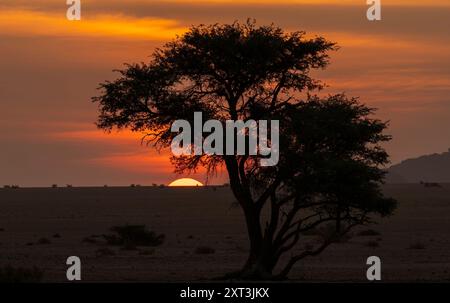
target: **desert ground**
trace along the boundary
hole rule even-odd
[[[66,282],[67,256],[79,256],[82,264],[82,280],[86,282],[95,281],[117,282],[122,281],[204,281],[238,269],[246,259],[247,241],[243,217],[240,209],[233,204],[234,200],[230,189],[225,187],[184,188],[134,187],[74,188],[12,188],[0,189],[0,267],[8,266],[30,268],[36,266],[44,272],[43,282]],[[397,199],[400,205],[393,216],[378,220],[379,224],[355,229],[348,241],[334,244],[319,256],[302,260],[291,272],[290,279],[294,281],[318,282],[339,281],[366,281],[366,257],[376,255],[382,259],[382,280],[389,282],[401,281],[436,282],[450,282],[450,184],[443,184],[443,188],[426,188],[419,184],[384,185],[385,194]],[[155,248],[141,247],[126,249],[107,245],[100,236],[108,233],[111,227],[126,224],[144,224],[151,230],[165,235],[165,243]],[[370,228],[380,234],[362,237],[359,232]],[[304,236],[300,245],[314,243],[316,236]]]

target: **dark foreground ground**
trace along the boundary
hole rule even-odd
[[[0,268],[9,265],[16,267],[37,267],[44,271],[44,281],[66,281],[66,257],[74,255],[80,257],[82,264],[82,280],[87,281],[202,281],[238,269],[246,258],[247,241],[243,219],[240,209],[232,206],[234,200],[229,188],[161,188],[137,187],[133,188],[71,188],[39,189],[0,189]],[[291,280],[314,281],[366,281],[367,256],[376,255],[382,259],[382,280],[387,281],[450,281],[450,184],[444,184],[442,188],[428,188],[413,184],[385,185],[385,193],[399,200],[399,207],[394,216],[380,220],[379,224],[368,227],[380,233],[372,236],[359,236],[358,232],[369,228],[356,229],[348,242],[335,244],[319,256],[306,259],[295,267],[290,276]],[[126,250],[113,246],[107,246],[100,235],[108,233],[112,226],[125,224],[146,224],[150,229],[166,235],[165,243],[155,248],[138,247],[134,250]],[[315,242],[315,236],[306,236],[302,244]]]

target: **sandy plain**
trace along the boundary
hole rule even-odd
[[[34,188],[0,189],[0,266],[29,267],[35,266],[43,270],[45,282],[66,282],[66,258],[73,255],[81,257],[83,281],[117,282],[122,281],[204,281],[239,268],[246,259],[247,238],[241,209],[233,206],[234,199],[229,188],[224,187],[184,188],[130,187],[74,188]],[[426,188],[419,184],[393,184],[384,186],[385,194],[398,199],[398,208],[393,216],[379,220],[379,224],[354,230],[348,242],[334,244],[319,256],[306,259],[296,265],[289,278],[294,281],[329,282],[366,281],[366,258],[374,254],[382,259],[382,280],[389,282],[419,281],[450,282],[450,184],[444,184],[442,188]],[[114,255],[99,255],[98,251],[107,246],[99,235],[106,234],[113,225],[144,224],[156,232],[165,234],[165,242],[159,247],[128,250],[108,246]],[[359,231],[369,228],[381,233],[373,236],[358,236]],[[214,253],[208,254],[195,253],[199,245],[214,249]],[[315,242],[314,236],[306,236],[300,245]],[[85,238],[98,239],[90,243]]]

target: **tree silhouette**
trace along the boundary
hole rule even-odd
[[[127,128],[147,134],[143,138],[158,148],[168,147],[175,134],[170,131],[171,124],[178,119],[193,121],[194,111],[202,111],[204,119],[231,120],[280,120],[280,159],[276,166],[263,167],[258,164],[261,156],[243,155],[198,155],[171,157],[175,170],[183,174],[204,166],[211,175],[222,165],[227,170],[231,189],[244,213],[250,245],[248,258],[242,269],[226,276],[244,279],[268,279],[285,278],[296,262],[308,256],[317,255],[356,225],[370,223],[372,214],[389,215],[395,207],[395,200],[383,197],[380,187],[385,172],[379,168],[388,162],[388,155],[379,144],[391,138],[383,133],[387,124],[371,117],[373,110],[342,94],[322,98],[309,94],[313,90],[322,88],[322,83],[310,76],[310,70],[324,68],[329,64],[328,52],[338,49],[336,45],[321,37],[307,39],[304,32],[287,33],[275,26],[259,26],[250,21],[244,24],[216,25],[192,27],[189,31],[155,52],[150,63],[127,65],[117,80],[100,84],[101,94],[92,99],[99,104],[98,127],[106,130]],[[298,243],[304,233],[321,228],[332,226],[316,247],[305,249]],[[288,252],[292,253],[290,258],[281,258]]]

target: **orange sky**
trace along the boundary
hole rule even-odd
[[[406,158],[429,153],[446,151],[450,146],[448,130],[450,126],[450,4],[449,0],[417,1],[396,0],[383,2],[382,22],[368,22],[365,18],[366,0],[330,1],[294,0],[275,1],[261,0],[165,1],[132,1],[82,0],[82,22],[68,22],[65,17],[67,7],[64,0],[46,0],[36,1],[16,0],[0,2],[0,122],[2,147],[0,151],[0,184],[19,184],[25,186],[45,186],[55,183],[81,185],[168,183],[177,177],[172,172],[167,153],[160,154],[140,144],[139,135],[126,133],[107,135],[95,130],[96,106],[90,103],[90,97],[95,95],[98,83],[115,77],[111,70],[121,67],[123,63],[146,61],[154,48],[180,34],[192,24],[243,21],[250,17],[262,24],[274,23],[288,30],[306,30],[311,34],[318,34],[337,42],[342,47],[339,52],[332,54],[332,64],[327,70],[317,72],[316,76],[330,85],[326,92],[344,92],[353,96],[360,96],[362,101],[379,108],[379,117],[391,121],[390,132],[395,138],[387,147],[394,163]],[[200,173],[197,178],[204,183],[204,176]],[[220,176],[215,182],[224,182],[224,176]]]

